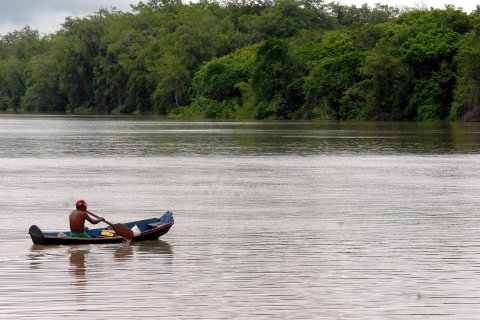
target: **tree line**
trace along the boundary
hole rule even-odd
[[[326,3],[321,0],[230,0],[223,2],[204,0],[184,5],[180,0],[150,0],[132,6],[132,12],[122,12],[115,9],[102,9],[84,18],[66,18],[59,31],[46,35],[28,27],[0,36],[0,111],[9,112],[167,115],[173,117],[252,119],[412,120],[420,121],[437,120],[480,121],[480,6],[475,12],[467,13],[451,5],[441,9],[411,9],[400,11],[396,8],[379,4],[372,7]]]

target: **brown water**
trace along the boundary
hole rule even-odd
[[[0,198],[2,239],[0,243],[0,319],[150,318],[165,319],[477,319],[480,305],[480,231],[479,206],[480,178],[480,124],[352,123],[263,123],[183,122],[91,117],[15,116],[0,116]],[[115,223],[157,216],[169,209],[174,212],[176,224],[161,240],[129,245],[33,246],[27,232],[32,223],[47,231],[68,229],[67,216],[76,198],[86,198],[90,210]]]

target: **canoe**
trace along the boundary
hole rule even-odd
[[[100,228],[91,229],[87,232],[92,238],[75,238],[69,237],[70,231],[56,232],[43,232],[37,225],[32,225],[29,230],[29,233],[34,244],[41,245],[59,245],[82,244],[98,244],[122,242],[126,239],[114,234],[114,230],[111,226]],[[154,218],[124,223],[127,227],[131,229],[137,226],[140,231],[141,232],[136,234],[131,241],[134,242],[139,241],[154,240],[167,233],[173,225],[174,221],[172,212],[167,211],[159,218]]]

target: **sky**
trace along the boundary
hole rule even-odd
[[[28,25],[32,28],[40,31],[40,33],[48,34],[53,33],[59,30],[66,17],[84,17],[97,11],[101,8],[105,8],[109,9],[115,6],[118,10],[125,11],[130,11],[130,4],[136,4],[140,1],[132,0],[0,0],[0,35],[4,35],[15,30],[19,30]]]
[[[121,11],[131,11],[130,4],[136,4],[140,1],[134,0],[0,0],[0,35],[4,35],[15,30],[19,30],[27,25],[43,34],[48,34],[56,32],[64,21],[66,17],[83,17],[93,13],[102,8],[110,9],[113,7]],[[462,7],[466,13],[472,12],[480,2],[480,0],[357,0],[326,0],[325,3],[334,2],[338,2],[345,5],[352,5],[361,6],[364,2],[372,6],[377,2],[401,8],[406,7],[435,8],[444,8],[446,4],[452,4],[458,7]],[[186,3],[191,2],[183,0]]]

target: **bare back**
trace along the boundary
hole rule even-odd
[[[87,213],[86,211],[78,210],[74,210],[70,213],[69,220],[70,226],[70,230],[75,233],[81,233],[85,231],[85,220],[86,220],[94,224],[98,223],[98,221],[93,220]]]

